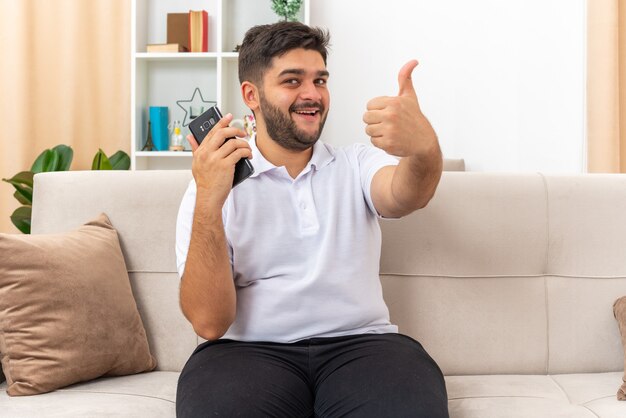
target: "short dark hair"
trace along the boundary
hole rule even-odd
[[[278,23],[254,26],[247,31],[241,46],[239,54],[239,82],[249,81],[260,86],[265,70],[270,67],[273,58],[284,54],[293,49],[300,48],[315,50],[321,54],[325,65],[327,60],[327,52],[330,37],[328,31],[308,26],[299,22],[282,21]]]

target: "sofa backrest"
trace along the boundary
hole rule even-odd
[[[547,373],[621,371],[624,360],[618,332],[612,313],[612,302],[626,293],[626,176],[604,175],[546,176],[538,174],[498,174],[455,172],[444,174],[436,195],[426,208],[400,220],[382,220],[383,242],[380,275],[392,319],[403,332],[421,341],[446,374]],[[60,232],[73,229],[104,211],[118,231],[137,303],[146,328],[151,348],[159,363],[158,370],[180,370],[200,340],[182,315],[178,303],[179,280],[175,266],[174,242],[176,216],[180,200],[192,176],[189,171],[89,171],[36,174],[32,233]]]
[[[612,305],[617,298],[626,294],[626,175],[592,175],[546,176],[538,174],[445,173],[435,196],[427,207],[403,219],[382,221],[383,238],[381,272],[385,296],[392,316],[402,331],[419,339],[447,374],[548,374],[598,372],[623,370],[624,358],[617,325],[612,312]]]

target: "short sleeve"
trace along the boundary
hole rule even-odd
[[[395,166],[399,164],[399,159],[388,154],[379,148],[359,143],[353,145],[359,166],[362,191],[368,206],[373,213],[380,217],[375,207],[371,195],[371,185],[375,174],[382,168],[386,166]]]

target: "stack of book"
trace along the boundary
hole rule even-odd
[[[190,11],[187,13],[168,13],[167,18],[167,43],[163,44],[151,44],[147,45],[147,52],[208,52],[208,13],[203,10],[199,11]]]

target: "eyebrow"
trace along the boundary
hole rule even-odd
[[[278,76],[280,77],[286,75],[299,75],[301,76],[305,74],[305,70],[301,69],[286,69],[282,71],[281,71]],[[316,73],[317,77],[329,76],[329,72],[326,70],[321,70]]]

